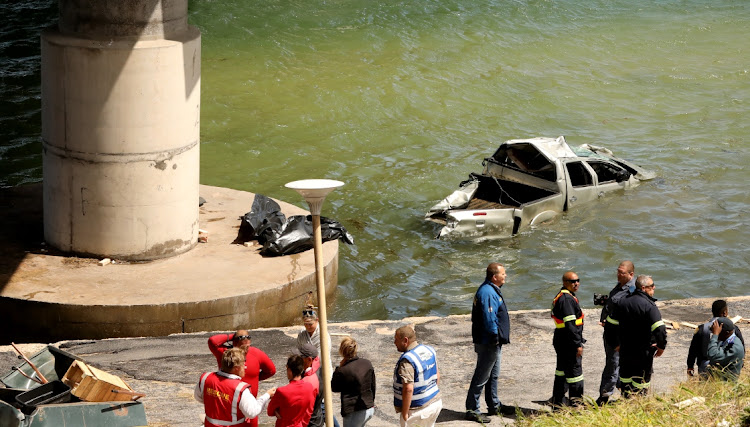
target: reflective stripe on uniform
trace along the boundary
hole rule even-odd
[[[245,415],[239,410],[239,405],[242,395],[245,390],[249,390],[249,385],[240,380],[236,380],[237,382],[235,386],[231,401],[226,400],[229,396],[227,393],[221,400],[227,401],[231,406],[230,420],[215,419],[206,415],[205,419],[207,423],[219,426],[231,426],[245,424]],[[201,392],[205,400],[205,387],[208,380],[213,374],[216,377],[223,377],[232,381],[235,379],[229,377],[226,373],[219,371],[215,373],[208,373],[203,375],[200,382]],[[209,388],[213,393],[225,394],[223,389],[216,390]],[[217,386],[212,382],[210,387]],[[224,416],[223,414],[212,413],[216,415]],[[226,385],[231,386],[231,384]]]
[[[566,378],[566,382],[569,384],[571,384],[579,382],[584,380],[584,376],[582,375],[579,376],[571,378]]]
[[[565,375],[564,371],[556,370],[555,372],[555,376],[560,376],[564,377]]]
[[[213,419],[209,417],[205,417],[205,420],[209,423],[216,425],[225,426],[239,425],[245,422],[245,419],[243,418],[239,420],[235,421],[226,421]]]
[[[437,369],[431,370],[425,366],[425,361],[424,357],[431,353],[433,362],[437,362],[434,353],[430,352],[422,352],[422,354],[413,351],[404,353],[404,357],[410,361],[415,368],[415,380],[413,384],[413,388],[412,401],[414,402],[425,399],[427,397],[432,397],[438,392],[437,381]],[[412,350],[418,350],[416,348]]]
[[[657,328],[665,325],[663,321],[661,320],[658,321],[651,325],[651,330],[652,332]]]
[[[614,325],[619,325],[619,321],[614,319],[609,316],[608,315],[605,321],[610,323]]]
[[[638,389],[642,389],[649,388],[650,386],[650,382],[641,383],[638,380],[643,378],[640,377],[636,377],[626,378],[620,377],[620,381],[624,384],[630,384],[634,387]]]
[[[211,373],[205,373],[201,376],[200,383],[200,387],[201,395],[203,395],[205,383],[206,380],[210,374]]]
[[[570,294],[578,304],[578,299],[570,293],[571,292],[563,288],[554,299],[552,305],[552,310],[550,314],[554,322],[557,329],[565,328],[565,322],[571,321],[575,321],[575,325],[579,326],[583,324],[583,318],[585,315],[581,310],[581,316],[582,317],[578,318],[574,315],[566,316],[562,319],[557,318],[554,314],[554,308],[556,303],[560,297],[564,294]]]
[[[436,396],[440,392],[437,383],[438,374],[436,352],[430,347],[419,343],[415,348],[406,352],[399,358],[394,371],[394,380],[393,384],[394,396],[394,406],[401,407],[403,403],[402,400],[403,384],[401,382],[401,378],[398,374],[399,363],[402,359],[406,359],[414,368],[414,376],[412,400],[410,408],[420,407]]]
[[[232,424],[226,424],[229,425],[233,425],[240,422],[244,422],[244,414],[240,414],[243,416],[238,417],[239,407],[239,403],[241,399],[241,394],[244,390],[244,386],[246,383],[241,382],[236,386],[232,402],[232,420],[239,420]]]

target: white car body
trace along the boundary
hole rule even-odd
[[[461,183],[460,188],[431,208],[424,218],[443,225],[437,238],[486,238],[509,237],[531,226],[548,220],[580,204],[594,200],[609,192],[632,187],[644,180],[654,179],[655,174],[625,160],[616,157],[607,149],[586,144],[573,150],[561,135],[558,139],[541,137],[526,139],[516,139],[503,142],[493,156],[483,160],[484,169],[481,174],[471,173],[469,180]]]

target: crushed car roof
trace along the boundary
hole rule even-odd
[[[575,153],[567,143],[562,135],[556,138],[539,137],[524,139],[515,139],[506,141],[501,145],[511,146],[521,144],[529,144],[533,145],[546,157],[550,160],[553,160],[557,158],[578,157],[578,154]]]

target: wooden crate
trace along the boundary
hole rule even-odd
[[[125,401],[133,399],[132,390],[120,377],[113,375],[93,367],[81,361],[76,360],[71,365],[62,379],[63,382],[71,388],[71,393],[84,401],[94,402]],[[123,391],[127,393],[118,393],[112,392],[113,389]]]

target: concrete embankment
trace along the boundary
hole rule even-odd
[[[192,399],[193,388],[201,372],[215,370],[216,364],[205,343],[211,333],[173,335],[157,338],[129,338],[88,341],[65,341],[54,344],[79,356],[93,365],[123,377],[137,391],[148,394],[143,400],[151,426],[199,426],[203,407]],[[392,406],[392,382],[393,368],[399,355],[393,344],[393,332],[399,326],[414,322],[420,342],[434,346],[438,353],[442,378],[443,408],[437,423],[446,426],[477,425],[463,420],[466,393],[476,361],[471,340],[469,315],[439,318],[410,318],[397,321],[366,321],[329,324],[335,350],[342,334],[349,334],[360,343],[360,356],[371,360],[376,370],[377,388],[375,418],[367,424],[372,427],[397,425],[398,421]],[[549,410],[542,402],[551,396],[555,357],[551,344],[553,327],[547,310],[511,312],[511,343],[503,348],[499,395],[504,404],[518,406],[528,413]],[[685,379],[686,357],[693,330],[684,326],[679,329],[670,329],[667,351],[654,362],[653,393],[666,393],[675,384]],[[286,383],[284,364],[295,345],[296,334],[302,327],[282,327],[251,330],[252,343],[266,352],[277,366],[277,374],[260,385],[260,392]],[[597,323],[600,311],[596,309],[584,310],[586,317],[585,337],[587,341],[584,354],[585,395],[597,398],[604,357],[602,342],[602,329]],[[701,323],[709,319],[712,299],[691,299],[659,302],[663,318],[675,322]],[[728,298],[730,315],[750,318],[750,297]],[[6,372],[18,361],[10,346],[0,348],[0,372]],[[515,416],[492,418],[491,426],[512,422]],[[273,426],[274,419],[261,414],[260,425]],[[30,354],[42,345],[26,344],[21,349]],[[334,394],[335,414],[339,418],[339,396]],[[335,366],[341,359],[335,353],[332,358]],[[747,327],[748,323],[741,321],[738,326]]]

